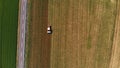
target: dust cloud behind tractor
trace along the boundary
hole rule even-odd
[[[52,34],[52,31],[51,26],[48,26],[47,29],[47,34]]]

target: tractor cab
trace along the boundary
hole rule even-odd
[[[47,34],[52,34],[52,30],[51,26],[48,26],[47,29]]]

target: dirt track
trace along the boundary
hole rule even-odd
[[[24,54],[25,50],[25,39],[26,25],[26,11],[27,13],[26,9],[27,11],[26,5],[27,7],[27,0],[22,0],[20,1],[19,2],[19,21],[18,25],[19,23],[18,27],[19,25],[18,30],[18,46],[17,50],[18,48],[17,53],[17,63],[16,67],[19,68],[24,68],[24,59],[25,61],[24,56],[25,52]]]
[[[112,0],[108,2],[107,0],[90,0],[92,1],[86,0],[49,0],[49,4],[47,0],[33,0],[32,5],[32,19],[31,36],[32,46],[31,44],[29,63],[29,68],[119,68],[119,53],[120,53],[119,49],[120,47],[117,45],[120,45],[117,40],[120,40],[119,35],[120,35],[119,26],[118,28],[119,22],[119,10],[116,9],[119,9],[120,1],[116,1]],[[46,30],[48,23],[48,22],[52,25],[53,33],[54,34],[50,35],[46,34]]]

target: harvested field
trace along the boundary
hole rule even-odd
[[[120,45],[119,41],[120,39],[120,22],[119,24],[120,16],[120,11],[119,13],[120,5],[120,1],[118,0],[48,0],[50,1],[44,0],[30,0],[32,1],[31,14],[31,24],[29,27],[30,39],[31,43],[32,44],[28,45],[29,49],[28,54],[29,54],[27,62],[28,66],[28,68],[120,68]],[[52,26],[53,32],[51,35],[47,35],[46,30],[49,23]]]

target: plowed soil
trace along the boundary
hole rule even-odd
[[[50,56],[51,40],[51,35],[49,35],[46,33],[48,24],[48,8],[47,4],[48,6],[48,1],[44,0],[46,1],[42,0],[33,0],[32,3],[33,1],[32,6],[32,13],[31,11],[32,15],[31,13],[32,18],[31,25],[33,27],[29,28],[32,30],[30,30],[31,32],[30,37],[31,35],[31,40],[30,44],[31,42],[30,47],[31,45],[30,49],[29,54],[30,52],[29,57],[28,68],[42,68],[40,67],[45,68],[49,68],[50,66]]]

